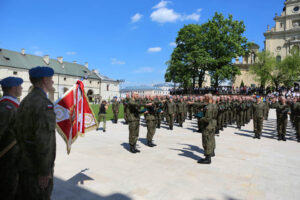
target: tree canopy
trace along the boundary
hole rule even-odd
[[[165,76],[166,81],[172,81],[176,83],[181,83],[182,86],[186,88],[191,86],[195,87],[196,78],[199,82],[199,87],[201,87],[205,76],[205,72],[209,72],[214,86],[217,87],[223,80],[232,80],[236,75],[240,74],[239,67],[232,65],[232,60],[237,57],[244,55],[247,51],[248,46],[247,39],[242,35],[245,31],[245,24],[241,21],[233,20],[233,16],[231,14],[227,19],[221,13],[215,13],[214,17],[206,23],[201,25],[195,24],[186,25],[179,31],[176,41],[177,45],[172,54],[170,59],[167,63],[168,67]]]

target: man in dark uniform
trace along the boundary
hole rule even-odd
[[[173,130],[174,118],[176,110],[176,106],[174,102],[173,103],[173,99],[171,96],[168,103],[167,101],[166,109],[166,113],[168,116],[169,123],[168,121],[168,123],[170,130]]]
[[[263,127],[264,113],[264,103],[261,102],[261,99],[258,95],[256,98],[256,104],[253,104],[253,118],[254,134],[255,132],[254,138],[260,139],[261,137]]]
[[[149,147],[153,147],[156,146],[152,141],[155,134],[156,128],[157,119],[156,118],[156,106],[154,102],[154,98],[152,97],[150,97],[148,101],[147,101],[145,106],[146,110],[144,113],[145,119],[146,119],[147,131],[147,144]]]
[[[198,163],[203,164],[210,164],[211,162],[211,157],[215,157],[214,149],[215,151],[215,131],[217,124],[218,107],[216,104],[216,97],[212,97],[210,94],[206,96],[206,99],[207,103],[204,109],[204,117],[203,117],[199,120],[204,124],[204,128],[202,136],[202,146],[203,144],[205,158],[198,161]]]
[[[43,200],[48,200],[50,199],[53,186],[54,163],[56,154],[56,139],[55,135],[56,117],[53,103],[47,98],[47,92],[54,91],[53,84],[53,76],[54,72],[52,68],[46,67],[36,67],[29,70],[30,80],[34,87],[32,91],[25,97],[21,103],[17,113],[16,123],[17,141],[20,147],[21,152],[20,163],[20,174],[18,194],[17,193],[19,199]]]
[[[19,150],[19,147],[16,140],[16,135],[14,127],[17,110],[19,106],[19,101],[16,99],[22,95],[22,89],[21,85],[24,81],[20,78],[12,77],[8,77],[0,81],[0,82],[4,96],[0,100],[0,189],[0,199],[14,200],[16,196],[17,189],[19,177],[18,170],[17,162]]]
[[[183,127],[184,118],[185,114],[185,107],[184,109],[185,105],[184,100],[182,97],[177,104],[178,121],[180,127]]]
[[[118,123],[118,119],[119,109],[120,106],[116,96],[115,95],[112,105],[112,109],[114,117],[114,123]]]
[[[289,105],[286,104],[286,100],[283,96],[282,98],[281,96],[280,103],[276,108],[277,114],[278,112],[277,117],[278,117],[277,122],[278,139],[279,141],[281,140],[286,141],[286,136],[285,138],[286,133],[287,123],[288,118],[288,114],[290,114],[290,110]]]
[[[138,101],[138,94],[136,93],[132,93],[132,97],[128,103],[128,111],[129,137],[130,151],[133,153],[139,153],[140,151],[141,150],[136,149],[136,145],[139,135],[140,117],[140,104]]]

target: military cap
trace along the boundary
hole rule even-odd
[[[2,79],[0,82],[1,86],[5,88],[8,87],[12,87],[21,85],[23,83],[23,79],[22,78],[14,77],[9,77]]]
[[[117,98],[117,96],[114,96],[114,98]]]
[[[49,77],[53,76],[54,72],[54,70],[52,68],[48,67],[41,66],[37,66],[37,67],[32,68],[29,70],[29,74],[31,78],[36,78]]]

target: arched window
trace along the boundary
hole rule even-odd
[[[281,56],[279,54],[276,58],[277,63],[278,62],[281,62]]]

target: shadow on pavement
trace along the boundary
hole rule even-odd
[[[115,193],[107,196],[104,196],[100,195],[88,190],[73,184],[73,182],[68,181],[70,180],[74,180],[78,178],[73,178],[73,177],[67,181],[65,181],[57,177],[54,177],[54,187],[51,198],[53,200],[131,200],[133,199],[124,194],[119,193]],[[77,175],[74,176],[78,176],[78,173]]]
[[[83,173],[84,172],[90,169],[87,168],[83,170],[82,171],[75,175],[71,178],[68,180],[67,181],[68,184],[75,185],[79,185],[80,182],[81,186],[82,184],[83,186],[85,181],[90,181],[94,180],[94,179],[88,176]]]
[[[120,145],[124,147],[123,148],[130,152],[130,147],[129,143],[123,143]]]
[[[178,155],[190,158],[198,161],[199,160],[202,158],[194,153],[194,152],[204,154],[204,150],[198,147],[198,146],[187,144],[182,144],[178,143],[181,145],[183,145],[188,146],[182,149],[175,149],[171,148],[169,149],[178,151],[182,152],[178,154]]]

